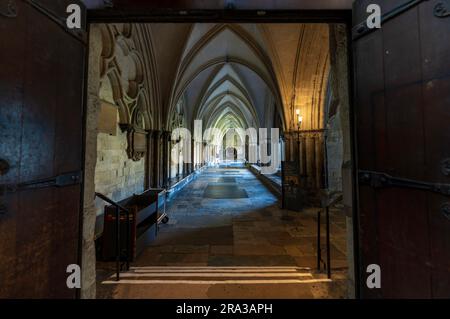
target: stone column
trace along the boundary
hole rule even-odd
[[[356,196],[353,192],[353,183],[352,172],[354,165],[352,157],[350,114],[350,109],[348,79],[348,43],[346,26],[342,24],[329,24],[330,36],[330,42],[331,82],[333,92],[336,97],[335,105],[337,110],[332,110],[337,114],[342,132],[343,142],[342,185],[344,199],[343,201],[346,217],[347,239],[347,256],[349,271],[348,289],[350,298],[355,298],[355,278],[354,259],[353,206],[353,197]]]
[[[300,170],[299,172],[300,176],[300,181],[299,183],[301,187],[306,187],[306,140],[304,136],[305,135],[301,135],[300,140],[300,152],[299,156],[300,164]]]
[[[85,162],[84,179],[83,202],[83,214],[82,241],[81,245],[82,253],[81,270],[82,268],[81,281],[81,298],[86,299],[91,299],[96,297],[96,267],[95,244],[94,240],[95,232],[96,215],[95,202],[95,168],[97,160],[97,123],[99,114],[100,102],[99,96],[100,82],[100,60],[102,49],[102,39],[100,30],[98,26],[93,25],[90,32],[89,53],[89,70],[87,88],[86,123],[85,144]]]
[[[324,139],[324,133],[320,133],[316,135],[316,144],[315,142],[316,150],[315,149],[316,157],[316,188],[321,189],[325,187],[324,172],[324,167],[326,163],[324,160],[324,146],[325,148]]]
[[[158,140],[160,153],[159,151],[159,175],[158,188],[160,188],[164,187],[165,179],[165,173],[166,175],[165,167],[166,163],[165,162],[165,158],[167,155],[165,152],[166,145],[165,132],[166,131],[161,131]]]
[[[190,170],[191,174],[195,169],[195,165],[196,149],[195,145],[196,145],[195,139],[192,139],[191,142],[191,157]]]
[[[306,141],[306,186],[309,189],[313,188],[314,180],[313,181],[314,171],[314,153],[313,153],[315,149],[314,146],[314,140],[310,137],[312,136],[307,136]]]
[[[153,165],[152,170],[153,172],[152,187],[157,188],[159,187],[160,179],[160,154],[161,150],[160,145],[160,139],[161,131],[157,130],[153,130],[152,132],[153,152],[152,161]]]
[[[293,144],[292,133],[288,133],[287,135],[286,146],[286,161],[293,161],[293,153],[294,155],[293,148]]]
[[[178,147],[177,149],[177,165],[176,163],[177,167],[177,172],[176,177],[179,178],[180,176],[180,151]],[[177,142],[180,146],[181,140],[181,139],[180,138]]]
[[[169,134],[169,132],[165,131],[161,133],[162,153],[162,185],[163,187],[167,187],[168,183],[168,170],[169,172],[168,165],[168,161],[169,157],[168,150],[168,141],[167,141]]]
[[[199,155],[201,160],[202,166],[205,166],[206,165],[206,161],[204,157],[203,156],[203,151],[206,147],[207,143],[205,142],[201,142],[200,145]]]
[[[168,180],[167,187],[168,185],[169,187],[172,174],[172,147],[171,136],[171,132],[167,132],[169,133],[167,137],[168,151]]]
[[[153,164],[152,159],[153,161],[152,155],[153,157],[152,140],[152,135],[151,130],[147,130],[147,151],[145,155],[145,189],[152,187],[152,170]]]

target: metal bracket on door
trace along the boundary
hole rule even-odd
[[[51,187],[62,187],[74,185],[82,183],[82,171],[77,171],[64,174],[51,178],[38,180],[16,184],[0,184],[0,195],[4,195],[17,192],[18,191],[32,189],[37,189]]]
[[[445,1],[440,2],[434,6],[434,15],[439,18],[443,18],[448,17],[450,16],[450,2],[449,0],[445,0]]]
[[[448,202],[444,203],[441,207],[441,212],[446,218],[450,220],[450,202]]]
[[[7,2],[5,8],[0,8],[0,16],[7,18],[16,18],[17,16],[17,10],[16,3],[14,0],[10,0],[8,1]],[[2,7],[4,6],[3,4]]]
[[[441,162],[441,169],[442,173],[446,176],[450,176],[450,158],[447,158]]]
[[[450,184],[434,183],[427,182],[395,177],[385,173],[379,172],[360,170],[359,173],[359,180],[360,184],[364,185],[368,185],[374,188],[383,188],[394,187],[416,189],[427,191],[440,194],[446,196],[450,196]]]

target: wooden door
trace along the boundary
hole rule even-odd
[[[0,9],[0,151],[0,298],[76,298],[76,291],[66,288],[66,269],[69,264],[79,264],[79,254],[83,129],[83,85],[85,50],[83,31],[71,32],[65,28],[66,6],[77,1],[66,1],[44,0],[40,1],[1,1]]]
[[[354,6],[353,44],[354,48],[357,165],[359,172],[359,216],[361,295],[366,298],[384,297],[389,298],[450,297],[450,95],[450,1],[444,0],[415,1],[401,0],[358,0]],[[364,27],[367,6],[373,3],[380,4],[384,18],[381,29],[369,30]],[[370,289],[366,286],[367,268],[371,264],[378,264],[381,268],[381,289]]]

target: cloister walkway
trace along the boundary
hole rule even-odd
[[[231,168],[208,168],[174,198],[167,207],[170,221],[167,225],[161,225],[157,240],[140,255],[129,272],[122,274],[120,283],[115,282],[110,273],[98,282],[99,297],[132,298],[339,298],[345,297],[345,224],[342,214],[332,213],[332,256],[335,269],[332,283],[322,275],[315,273],[316,257],[316,209],[308,209],[301,213],[280,210],[277,198],[247,169]],[[281,217],[289,214],[288,220]]]

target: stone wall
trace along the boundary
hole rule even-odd
[[[82,252],[82,275],[81,298],[86,299],[91,299],[96,297],[96,268],[95,245],[94,238],[95,234],[96,212],[94,203],[95,193],[95,185],[94,180],[97,149],[97,126],[100,103],[99,97],[100,69],[100,59],[102,48],[101,35],[100,31],[97,27],[93,26],[90,33],[89,48],[89,67],[87,91],[86,122],[85,145],[85,160],[83,206],[83,229]]]
[[[95,191],[104,193],[114,199],[120,199],[134,192],[142,191],[144,186],[144,179],[145,171],[144,160],[137,162],[131,162],[126,154],[126,135],[117,127],[117,136],[111,136],[98,132],[98,121],[100,110],[100,84],[105,72],[105,65],[104,57],[114,58],[107,49],[114,46],[104,46],[104,37],[110,33],[102,32],[101,25],[92,24],[90,32],[89,47],[89,60],[86,113],[85,156],[84,189],[82,259],[82,275],[81,298],[86,299],[96,298],[96,271],[95,238],[101,228],[96,226],[96,221],[103,219],[97,215],[102,212],[102,205],[95,197]],[[125,192],[116,192],[121,186]]]
[[[339,119],[342,136],[342,182],[344,211],[346,215],[347,243],[347,256],[349,269],[348,274],[348,298],[354,298],[355,294],[354,241],[353,242],[354,235],[353,216],[354,212],[353,201],[354,196],[356,196],[353,192],[353,182],[352,177],[353,169],[351,139],[350,106],[350,101],[348,81],[349,76],[348,61],[348,43],[346,26],[341,24],[330,24],[330,40],[331,78],[332,88],[336,98],[336,119]]]
[[[328,122],[327,129],[327,136],[326,141],[327,155],[328,185],[328,189],[333,192],[338,191],[342,191],[342,175],[343,153],[343,136],[341,127],[340,114],[338,109],[338,114],[331,117]]]
[[[126,152],[127,144],[127,136],[117,125],[115,137],[104,133],[99,133],[97,137],[97,159],[95,173],[95,191],[103,194],[115,201],[119,201],[137,193],[141,193],[144,189],[145,183],[145,163],[144,158],[136,162],[129,159]],[[103,214],[104,202],[97,198],[95,204],[97,217]],[[96,235],[103,229],[97,226]]]

